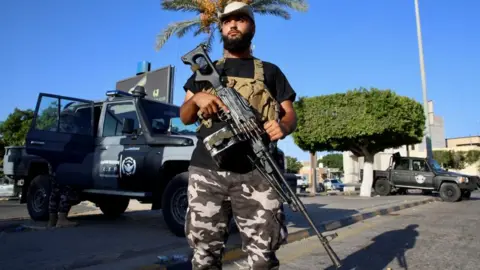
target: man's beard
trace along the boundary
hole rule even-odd
[[[232,53],[240,53],[245,52],[245,51],[250,49],[251,41],[253,38],[253,32],[249,31],[250,32],[242,33],[241,32],[240,37],[238,37],[231,39],[228,38],[228,33],[227,36],[226,36],[222,34],[222,40],[224,45],[224,49]]]

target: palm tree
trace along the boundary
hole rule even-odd
[[[180,38],[192,30],[195,37],[203,33],[208,35],[204,42],[210,52],[215,33],[219,33],[218,28],[218,11],[223,10],[226,5],[233,0],[162,0],[161,7],[165,10],[173,11],[194,12],[197,16],[191,19],[170,24],[157,36],[156,43],[156,51],[160,50],[163,46],[174,33]],[[291,16],[286,9],[287,8],[303,12],[308,10],[308,6],[305,0],[236,0],[249,4],[252,8],[254,12],[263,15],[274,15],[289,20]]]

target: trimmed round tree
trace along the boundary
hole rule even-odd
[[[289,156],[286,156],[287,164],[287,173],[292,173],[297,174],[303,166],[303,164],[297,160],[297,158]]]
[[[303,150],[312,153],[320,151],[351,151],[356,157],[364,157],[363,180],[360,193],[361,196],[371,196],[371,189],[373,182],[373,169],[374,155],[388,148],[397,148],[404,145],[416,144],[422,141],[425,122],[423,107],[420,103],[408,97],[398,95],[390,90],[382,90],[375,88],[360,88],[341,93],[311,97],[302,97],[294,103],[298,118],[297,129],[292,135],[296,144]]]

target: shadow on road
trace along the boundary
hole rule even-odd
[[[357,210],[347,209],[333,208],[323,207],[327,204],[310,203],[305,205],[306,211],[313,221],[317,226],[325,222],[339,219],[354,215],[360,212]],[[288,205],[284,205],[285,214],[287,223],[289,227],[301,228],[302,229],[311,228],[308,222],[300,211],[293,212]]]
[[[412,224],[405,227],[404,229],[388,231],[377,236],[372,239],[373,243],[358,251],[353,253],[343,260],[341,269],[370,270],[384,270],[394,259],[402,269],[408,270],[408,264],[405,255],[406,251],[414,247],[419,234],[417,230],[418,226],[417,224]],[[332,266],[325,270],[333,270],[336,268]]]

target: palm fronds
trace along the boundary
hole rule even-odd
[[[303,0],[253,0],[252,4],[251,2],[251,7],[255,10],[259,8],[271,6],[276,6],[280,8],[282,8],[287,7],[297,11],[301,11],[304,12],[308,10],[308,4]]]
[[[196,31],[200,30],[201,31],[202,29],[200,25],[201,25],[201,20],[198,18],[191,20],[190,22],[183,27],[179,28],[176,33],[177,37],[181,38],[187,33],[194,29],[196,29]]]
[[[218,11],[223,10],[226,5],[235,0],[162,0],[162,9],[172,11],[193,12],[200,16],[193,19],[170,24],[157,36],[156,43],[156,51],[160,50],[172,35],[176,32],[178,37],[180,38],[190,31],[194,30],[194,37],[206,32],[207,36],[204,42],[209,50],[210,50],[218,28]],[[254,12],[263,15],[273,15],[288,20],[292,17],[286,9],[289,8],[298,11],[304,12],[308,10],[308,5],[305,0],[236,0],[249,4],[252,8]]]
[[[290,13],[283,9],[283,8],[276,6],[263,6],[255,9],[255,12],[260,14],[263,15],[272,15],[280,17],[284,19],[289,20],[291,17]]]
[[[201,7],[198,5],[197,0],[163,0],[161,4],[162,8],[162,9],[172,11],[195,12],[198,13],[202,12],[201,11]]]
[[[207,53],[211,52],[211,51],[213,47],[213,41],[215,40],[215,36],[218,32],[218,29],[216,25],[212,25],[208,31],[208,35],[204,42],[202,42],[206,45],[206,49]]]
[[[200,25],[200,20],[199,18],[195,18],[195,19],[178,22],[169,24],[158,36],[157,34],[156,43],[156,51],[160,50],[169,38],[176,32],[177,32],[180,37],[184,35],[196,25]]]

